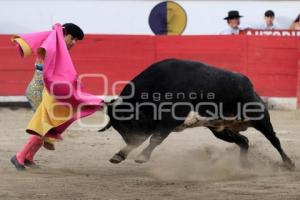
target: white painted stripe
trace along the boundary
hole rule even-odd
[[[262,97],[267,104],[269,109],[282,110],[296,110],[297,108],[297,98],[290,98],[272,97]]]
[[[1,103],[14,102],[28,102],[25,96],[0,96],[0,101]]]

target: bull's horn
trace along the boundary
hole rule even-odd
[[[110,118],[110,117],[107,116],[109,120],[108,123],[101,129],[97,131],[99,132],[103,132],[110,128],[112,125]]]
[[[122,103],[123,99],[120,97],[116,98],[115,98],[107,100],[108,99],[104,100],[104,103],[107,105],[114,105],[112,104],[117,105],[118,105]]]
[[[109,121],[107,125],[101,129],[97,131],[99,132],[103,132],[110,128],[112,125],[111,121]]]

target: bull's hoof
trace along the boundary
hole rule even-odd
[[[115,154],[109,161],[112,163],[117,164],[125,160],[125,157],[119,154]]]
[[[151,157],[144,154],[142,154],[138,155],[138,156],[135,160],[135,162],[141,164],[146,162],[149,161],[150,158]]]
[[[288,160],[284,162],[284,167],[289,170],[292,171],[294,171],[296,167],[295,168],[295,164],[290,160]]]

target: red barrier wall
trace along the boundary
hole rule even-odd
[[[298,76],[297,81],[297,108],[300,109],[300,59],[298,61],[298,66],[297,64],[298,69],[297,71],[298,73],[297,78]],[[300,58],[300,44],[300,40],[298,40],[298,58]]]
[[[113,83],[119,80],[130,80],[153,62],[172,57],[179,58],[197,60],[211,64],[216,66],[243,73],[251,79],[258,93],[263,96],[282,97],[296,97],[300,92],[300,76],[298,60],[300,56],[300,43],[297,37],[250,36],[243,35],[237,36],[168,36],[114,35],[87,35],[85,40],[78,42],[77,46],[71,51],[71,55],[76,68],[80,74],[85,73],[101,73],[107,75],[109,84],[108,88],[111,89]],[[19,56],[17,50],[10,41],[10,37],[3,34],[0,38],[0,96],[11,95],[23,95],[26,85],[32,77],[34,57],[24,59]],[[102,95],[104,82],[98,78],[85,78],[83,82],[87,90],[98,95]],[[117,88],[118,93],[122,88],[121,84]],[[111,90],[107,94],[112,94]]]

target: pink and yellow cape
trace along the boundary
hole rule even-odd
[[[26,131],[31,134],[39,135],[44,139],[45,143],[51,144],[56,140],[61,140],[61,133],[73,122],[78,119],[90,115],[103,106],[103,100],[96,96],[83,92],[80,82],[78,80],[78,75],[75,69],[68,51],[64,38],[62,25],[56,23],[51,31],[33,33],[14,36],[12,40],[19,46],[20,53],[23,57],[30,56],[33,52],[38,56],[44,57],[44,65],[43,72],[44,88],[42,101],[28,125]]]

